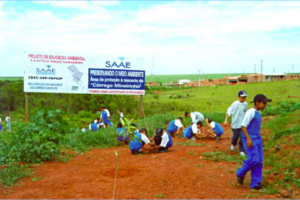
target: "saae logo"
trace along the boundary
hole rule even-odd
[[[36,74],[39,75],[55,75],[55,70],[54,68],[50,69],[51,65],[46,65],[47,68],[36,68]]]
[[[130,62],[127,62],[123,63],[123,60],[126,58],[124,57],[120,57],[118,58],[122,61],[121,62],[118,66],[117,62],[113,62],[112,65],[110,61],[106,61],[106,63],[105,67],[114,67],[114,66],[118,68],[122,67],[125,68],[130,68]]]

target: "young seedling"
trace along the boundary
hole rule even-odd
[[[119,169],[118,153],[117,151],[116,151],[115,150],[116,159],[117,159],[115,171],[115,176],[114,185],[113,194],[113,198],[112,199],[114,200],[115,194],[116,185],[117,177],[117,172]]]

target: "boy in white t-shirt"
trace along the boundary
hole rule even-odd
[[[247,93],[244,91],[239,91],[238,96],[239,99],[236,101],[232,103],[232,104],[227,110],[226,116],[224,124],[226,127],[228,117],[232,115],[232,119],[231,126],[233,133],[232,139],[231,142],[231,151],[233,151],[239,139],[239,147],[240,155],[245,156],[244,151],[245,153],[245,151],[242,138],[243,132],[241,126],[242,121],[245,114],[247,110],[248,104],[246,101]]]

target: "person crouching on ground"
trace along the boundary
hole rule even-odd
[[[89,126],[89,130],[92,131],[97,131],[98,129],[98,127],[96,123],[95,124],[93,120],[92,120]]]
[[[183,134],[182,136],[191,140],[195,140],[200,138],[199,136],[201,132],[200,130],[203,125],[201,121],[196,122],[198,123],[194,123],[188,127],[189,128],[183,130]]]
[[[151,143],[147,136],[147,129],[143,128],[142,128],[139,133],[133,134],[133,137],[129,144],[129,148],[131,149],[131,153],[134,154],[138,153],[142,153],[146,150],[152,150],[150,149],[156,145],[152,144]]]
[[[170,147],[172,147],[173,143],[171,135],[167,132],[165,131],[161,128],[157,128],[154,136],[151,140],[152,141],[153,139],[155,143],[155,147],[156,153],[167,152]]]
[[[212,136],[212,137],[217,140],[220,139],[221,135],[225,132],[224,131],[222,127],[219,123],[216,122],[211,120],[210,118],[206,118],[206,120],[205,120],[207,124],[211,129],[210,128],[207,132],[209,133],[204,137]]]
[[[170,122],[168,126],[167,130],[171,135],[173,137],[178,136],[182,136],[183,134],[183,130],[184,126],[182,124],[182,119],[183,118],[179,117],[178,118]]]
[[[128,141],[129,139],[127,130],[125,126],[123,127],[122,123],[120,121],[117,126],[117,130],[116,131],[118,136],[117,139],[119,141],[124,145],[124,144],[128,143]]]
[[[243,140],[247,156],[247,160],[244,160],[242,167],[237,170],[236,174],[238,183],[242,185],[247,172],[251,170],[251,179],[250,188],[253,189],[259,190],[263,188],[262,184],[263,154],[263,145],[262,138],[260,132],[262,120],[259,111],[265,109],[267,102],[271,102],[271,99],[268,99],[264,94],[259,94],[254,97],[254,107],[247,111],[241,124],[243,131]]]

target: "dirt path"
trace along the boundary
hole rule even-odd
[[[206,160],[198,154],[205,152],[223,151],[229,154],[238,154],[238,151],[232,152],[229,151],[231,134],[230,127],[225,127],[225,132],[222,138],[218,143],[213,140],[198,140],[197,143],[205,142],[206,146],[186,146],[174,145],[169,153],[151,154],[134,157],[126,147],[122,147],[103,149],[95,149],[82,155],[74,157],[70,162],[64,163],[52,161],[39,166],[33,167],[37,177],[41,176],[42,178],[36,182],[32,182],[32,177],[25,178],[20,181],[18,186],[8,189],[2,189],[0,192],[0,199],[55,199],[111,199],[113,196],[113,191],[116,161],[115,151],[118,151],[120,168],[117,175],[117,179],[115,199],[151,199],[156,198],[179,199],[196,199],[207,198],[211,199],[248,198],[279,198],[274,196],[258,196],[260,193],[253,193],[249,188],[250,173],[246,176],[245,186],[238,186],[236,180],[235,171],[239,165],[234,162],[221,161],[215,162]],[[175,143],[186,141],[184,138],[174,138]]]

